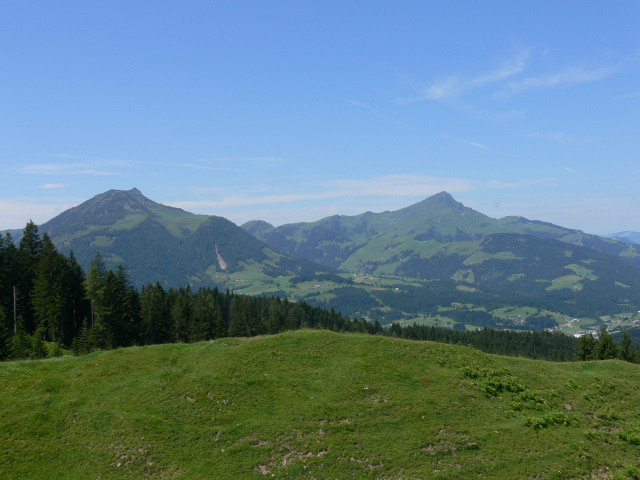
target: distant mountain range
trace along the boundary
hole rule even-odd
[[[49,235],[62,253],[73,252],[85,270],[99,250],[111,269],[122,263],[136,286],[157,281],[166,286],[217,286],[249,294],[278,295],[386,322],[393,320],[445,317],[476,326],[514,326],[495,319],[516,307],[532,307],[535,314],[592,318],[640,310],[640,245],[592,235],[548,223],[516,216],[494,219],[465,206],[444,191],[398,211],[345,216],[335,215],[315,222],[290,224],[276,227],[260,220],[238,226],[219,216],[198,215],[160,204],[145,197],[138,189],[126,191],[110,190],[68,210],[40,226],[39,231]]]
[[[624,231],[613,234],[606,235],[606,237],[625,243],[640,244],[640,232],[628,231]]]
[[[554,239],[573,245],[583,246],[640,265],[640,248],[614,239],[608,239],[544,222],[514,216],[494,219],[465,206],[455,200],[445,191],[398,211],[378,213],[368,212],[354,216],[331,216],[315,222],[288,224],[276,228],[263,221],[252,221],[241,225],[244,229],[278,250],[329,266],[355,272],[378,273],[401,273],[406,262],[414,257],[429,258],[440,255],[461,254],[470,253],[468,263],[478,263],[472,256],[482,249],[480,240],[493,234],[527,234],[543,239]]]

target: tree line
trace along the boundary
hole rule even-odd
[[[396,324],[386,331],[379,323],[345,316],[334,308],[328,310],[301,302],[295,303],[276,297],[253,297],[203,286],[195,291],[189,286],[165,289],[160,283],[144,285],[139,291],[133,286],[125,269],[121,265],[114,271],[105,267],[105,261],[99,253],[93,258],[86,274],[72,253],[66,256],[60,253],[46,233],[40,236],[36,225],[29,221],[18,245],[14,243],[9,233],[0,238],[0,360],[34,358],[62,355],[62,347],[70,348],[78,355],[101,349],[176,342],[194,342],[226,337],[243,337],[275,333],[302,328],[327,329],[338,332],[357,332],[472,346],[485,352],[561,361],[598,358],[601,351],[609,352],[605,358],[612,358],[610,343],[607,348],[597,346],[607,338],[613,342],[615,355],[628,361],[637,361],[637,347],[624,337],[619,346],[604,332],[594,347],[585,354],[581,341],[559,333],[537,332],[517,332],[489,329],[463,331],[414,325],[403,328]]]

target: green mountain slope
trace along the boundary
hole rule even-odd
[[[38,362],[9,362],[0,364],[0,462],[3,478],[75,479],[80,478],[314,478],[318,479],[457,478],[637,478],[640,453],[639,366],[617,361],[568,363],[564,364],[494,356],[463,347],[361,335],[342,335],[320,331],[300,331],[262,338],[131,348]]]
[[[575,245],[582,245],[623,259],[640,266],[640,247],[592,235],[540,221],[534,221],[521,217],[505,217],[501,219],[494,219],[467,207],[456,201],[447,192],[442,192],[418,203],[393,212],[374,213],[370,212],[354,216],[332,216],[310,223],[288,224],[275,228],[263,223],[250,222],[242,226],[262,240],[281,251],[330,266],[356,272],[367,262],[395,263],[395,256],[388,254],[393,250],[407,254],[421,254],[438,253],[433,244],[425,247],[424,242],[436,241],[439,245],[477,240],[491,234],[504,233],[530,234],[542,238],[556,239]]]
[[[129,271],[132,283],[138,286],[146,283],[159,281],[165,285],[225,285],[240,281],[234,275],[243,273],[256,282],[265,283],[280,275],[313,274],[317,271],[333,271],[303,259],[296,259],[275,251],[231,222],[221,217],[195,214],[156,203],[143,196],[136,188],[128,191],[110,190],[66,211],[39,227],[39,232],[48,234],[62,253],[73,251],[80,264],[86,269],[98,250],[105,259],[108,268],[114,268],[121,263]]]
[[[621,314],[635,323],[640,305],[640,247],[521,217],[494,219],[468,208],[444,192],[395,212],[367,213],[355,216],[332,216],[316,222],[285,225],[275,228],[263,222],[251,222],[243,227],[279,250],[350,272],[354,283],[348,286],[322,284],[314,291],[298,292],[299,296],[312,304],[335,308],[345,314],[378,319],[383,323],[404,320],[451,326],[456,322],[475,327],[521,328],[530,325],[550,327],[560,323],[570,333],[588,330],[602,321],[613,321],[614,316]],[[589,318],[583,323],[567,323],[567,317]]]

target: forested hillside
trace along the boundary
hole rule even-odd
[[[630,345],[628,335],[621,340],[620,349],[599,346],[607,334],[605,330],[598,341],[589,336],[591,343],[583,344],[561,333],[529,332],[516,333],[486,329],[470,332],[414,324],[403,329],[396,323],[388,330],[384,330],[378,321],[369,322],[363,319],[352,319],[337,312],[334,307],[329,310],[312,306],[305,302],[294,303],[275,297],[249,296],[207,288],[192,290],[190,286],[166,289],[159,283],[145,285],[139,292],[131,283],[125,269],[121,265],[115,270],[107,269],[100,254],[93,259],[86,275],[73,256],[60,254],[47,234],[39,235],[37,227],[30,222],[17,248],[7,235],[0,242],[0,359],[42,358],[61,354],[61,346],[70,347],[77,355],[95,350],[162,343],[191,342],[227,337],[248,337],[304,328],[318,328],[344,332],[357,332],[474,346],[487,352],[563,361],[578,359],[619,357],[628,361],[637,361],[636,349]],[[45,340],[53,345],[51,353],[45,346]],[[459,317],[460,322],[466,322],[462,310]],[[364,291],[349,286],[356,294]],[[496,327],[488,322],[485,327]]]
[[[77,262],[87,271],[92,260],[99,251],[107,268],[115,269],[121,264],[126,268],[131,283],[139,288],[148,283],[160,282],[165,288],[190,284],[195,287],[233,284],[234,280],[230,276],[245,271],[260,282],[282,275],[311,274],[318,272],[334,272],[333,268],[318,265],[304,259],[294,258],[276,251],[225,218],[211,215],[198,215],[154,202],[135,189],[126,191],[110,190],[94,197],[64,212],[38,227],[40,232],[48,235],[59,251],[67,256],[72,251]],[[12,238],[16,241],[22,241],[22,232]]]
[[[410,257],[430,258],[436,255],[447,255],[452,251],[467,256],[474,253],[469,243],[494,234],[511,234],[530,235],[543,239],[554,239],[573,245],[580,245],[618,258],[640,267],[640,246],[604,238],[549,223],[516,216],[494,219],[463,205],[446,192],[441,192],[422,201],[396,211],[376,213],[368,212],[353,216],[336,215],[313,222],[287,224],[275,227],[260,221],[248,222],[242,226],[249,232],[278,250],[326,265],[353,272],[362,271],[369,273],[389,273],[402,266],[403,258]],[[460,248],[454,244],[467,242]],[[407,267],[415,275],[411,267]]]

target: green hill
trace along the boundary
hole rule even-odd
[[[135,189],[126,191],[110,190],[62,213],[39,227],[39,232],[48,234],[63,254],[73,251],[78,261],[86,270],[98,251],[104,258],[108,268],[115,268],[121,263],[128,270],[133,284],[137,286],[158,281],[167,286],[231,285],[249,278],[255,283],[268,285],[262,289],[277,291],[279,287],[269,285],[272,278],[300,273],[313,274],[317,271],[330,272],[335,270],[277,252],[236,225],[222,217],[195,214],[154,202]]]
[[[489,235],[510,233],[527,234],[546,239],[557,239],[566,243],[584,246],[622,259],[640,266],[640,247],[562,227],[548,223],[514,216],[494,219],[463,205],[446,192],[442,192],[420,202],[396,211],[377,213],[368,212],[354,216],[331,216],[312,223],[300,223],[283,225],[275,228],[265,222],[249,222],[242,227],[278,250],[319,263],[353,272],[364,271],[372,273],[369,263],[373,262],[385,271],[377,273],[391,273],[407,255],[433,256],[452,249],[448,244],[478,240]],[[470,252],[474,248],[467,245],[462,247]]]
[[[464,206],[444,191],[418,203],[393,212],[367,213],[355,216],[333,216],[311,223],[288,224],[275,228],[264,222],[249,222],[244,228],[276,249],[349,272],[355,286],[317,284],[317,290],[293,292],[313,304],[335,308],[346,314],[378,319],[384,324],[398,319],[450,326],[456,322],[470,326],[490,326],[498,328],[527,328],[532,325],[547,328],[561,324],[569,334],[587,330],[601,322],[622,315],[634,322],[640,318],[636,313],[640,308],[640,248],[636,245],[603,238],[544,222],[518,217],[492,218]],[[566,323],[572,318],[586,319],[581,323]]]
[[[638,478],[640,455],[640,372],[638,366],[619,361],[554,363],[488,355],[469,348],[364,335],[343,335],[320,331],[295,331],[273,336],[244,339],[224,339],[203,343],[138,347],[42,361],[8,362],[0,364],[0,465],[3,478],[73,479],[82,478],[306,478],[325,479],[362,478],[374,479],[444,478]]]

